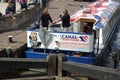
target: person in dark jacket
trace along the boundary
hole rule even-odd
[[[19,0],[19,4],[21,5],[20,10],[24,9],[27,10],[27,0]]]
[[[6,16],[11,17],[14,19],[16,19],[13,15],[13,11],[14,13],[12,6],[14,5],[12,3],[8,3],[8,5],[5,10],[5,12]]]
[[[2,17],[2,13],[0,11],[0,17]]]
[[[39,21],[40,22],[41,20],[41,23],[42,27],[46,27],[48,31],[49,20],[52,24],[53,22],[53,21],[48,11],[48,9],[45,9]]]
[[[63,12],[63,16],[61,15],[60,17],[62,21],[62,23],[63,31],[67,31],[67,30],[70,26],[70,15],[68,14],[68,10],[66,8]]]
[[[12,7],[13,11],[12,9],[14,15],[16,12],[16,1],[14,0],[8,0],[8,3],[12,3],[13,4]]]

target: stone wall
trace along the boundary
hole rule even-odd
[[[4,16],[0,18],[0,32],[8,31],[13,30],[20,29],[24,29],[34,22],[34,21],[38,19],[42,10],[40,7],[40,5],[35,5],[35,6],[30,8],[27,10],[23,10],[23,11],[18,13],[15,15],[16,19],[15,20],[10,17],[6,17]]]

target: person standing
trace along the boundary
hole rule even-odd
[[[62,23],[63,31],[66,31],[64,32],[68,31],[68,30],[70,26],[70,16],[67,9],[64,9],[63,14],[64,15],[60,15],[61,21],[62,19]]]
[[[48,31],[48,26],[50,21],[53,25],[53,21],[48,11],[48,9],[45,9],[42,15],[41,16],[40,20],[39,18],[39,23],[41,20],[41,23],[42,27],[47,28]]]
[[[21,10],[25,8],[26,11],[27,9],[27,0],[19,0],[19,4],[21,5],[20,11]]]

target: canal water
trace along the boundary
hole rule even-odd
[[[104,66],[110,68],[114,68],[115,69],[120,67],[120,22],[118,28],[117,26],[117,31],[114,37],[114,41],[110,44],[112,44],[111,47],[111,51],[108,55],[104,61]]]

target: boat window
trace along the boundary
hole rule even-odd
[[[80,29],[79,27],[80,30],[78,31],[86,33],[91,33],[93,28],[93,25],[96,21],[93,19],[89,19],[81,18],[77,21],[80,23]]]
[[[93,24],[94,23],[88,22],[84,22],[83,25],[83,32],[87,33],[91,33],[92,32]]]

